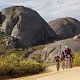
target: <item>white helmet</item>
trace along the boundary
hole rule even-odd
[[[66,44],[65,48],[69,48]]]

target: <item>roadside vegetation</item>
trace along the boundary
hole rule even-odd
[[[34,60],[30,59],[25,59],[21,56],[18,56],[17,53],[13,53],[0,57],[0,75],[8,75],[12,76],[21,75],[25,75],[26,73],[26,75],[39,73],[39,72],[44,70],[45,68],[46,67],[42,64],[44,63],[40,63]]]
[[[80,66],[80,52],[79,52],[75,54],[73,62],[73,66],[77,66],[76,67]]]
[[[5,35],[1,35],[0,33],[0,76],[2,76],[6,75],[15,77],[19,76],[30,75],[38,73],[44,70],[45,70],[45,64],[38,59],[40,59],[40,55],[35,55],[32,59],[28,58],[27,58],[30,53],[34,51],[32,50],[37,50],[37,49],[36,45],[35,47],[28,48],[26,47],[25,49],[21,48],[17,48],[11,49],[5,46],[6,41],[8,38],[9,37]],[[42,46],[38,46],[38,50],[40,48],[41,49],[44,47]]]

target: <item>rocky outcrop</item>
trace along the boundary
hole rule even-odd
[[[2,27],[2,23],[3,23],[5,19],[5,15],[2,14],[2,12],[0,12],[0,24]]]
[[[16,48],[16,44],[14,38],[10,37],[9,37],[6,42],[6,47],[11,48],[12,49],[13,47],[13,49]]]
[[[80,34],[79,34],[75,36],[74,35],[73,40],[75,40],[80,39]]]
[[[54,42],[55,43],[50,43],[44,46],[43,49],[35,50],[27,56],[29,57],[27,58],[34,58],[36,55],[36,59],[38,56],[38,60],[42,61],[47,62],[53,63],[54,57],[57,55],[61,56],[60,55],[61,51],[63,51],[65,47],[65,46],[69,46],[69,47],[72,51],[73,55],[74,54],[78,52],[80,52],[80,39],[76,39],[76,40],[72,38],[68,39],[67,39]]]
[[[53,43],[51,43],[45,46],[45,47],[42,51],[41,56],[41,60],[45,61],[46,62],[53,62],[55,55],[60,55],[61,52],[65,47],[67,44],[71,49],[73,53],[75,53],[80,51],[80,39],[78,40],[73,40],[73,38],[69,39],[68,39],[57,41]]]
[[[49,24],[53,30],[54,30],[57,35],[59,39],[65,39],[70,38],[76,35],[80,34],[80,22],[77,20],[73,18],[69,17],[64,17],[66,18],[61,18],[54,20],[50,21]]]
[[[0,11],[0,24],[2,24],[2,13]]]
[[[44,41],[49,39],[53,39],[53,41],[56,37],[56,34],[55,33],[51,28],[41,16],[35,11],[31,9],[21,6],[11,6],[13,7],[9,7],[2,10],[2,14],[5,15],[5,19],[2,25],[2,26],[1,30],[8,35],[12,36],[13,37],[18,39],[17,42],[21,45],[29,46],[40,43]]]

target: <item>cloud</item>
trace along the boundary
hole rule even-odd
[[[63,17],[70,16],[76,18],[80,20],[80,0],[0,0],[0,7],[2,8],[13,5],[23,5],[27,7],[31,8],[35,10],[47,21],[58,18]]]

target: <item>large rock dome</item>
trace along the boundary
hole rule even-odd
[[[29,8],[27,8],[23,6],[10,6],[12,7],[8,7],[4,9],[1,11],[4,16],[5,14],[5,19],[2,25],[1,30],[8,35],[9,35],[13,37],[18,39],[18,43],[21,45],[31,46],[32,45],[37,44],[41,42],[49,39],[53,39],[53,40],[56,38],[56,34],[55,33],[51,28],[41,16],[35,11]]]
[[[70,38],[76,35],[80,34],[80,22],[77,20],[73,18],[69,17],[64,17],[66,18],[60,18],[55,20],[49,21],[49,24],[53,30],[54,30],[57,35],[59,39],[63,39]]]

